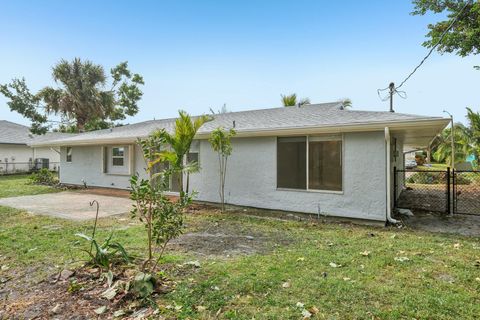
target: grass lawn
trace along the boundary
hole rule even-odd
[[[265,247],[250,255],[232,254],[228,256],[222,253],[205,255],[196,250],[181,250],[181,245],[174,245],[167,254],[166,261],[178,263],[194,259],[200,261],[202,267],[188,272],[171,275],[178,283],[174,291],[162,296],[158,302],[160,306],[173,306],[177,308],[161,308],[161,313],[172,318],[275,319],[301,319],[303,308],[319,312],[311,318],[327,319],[475,319],[480,313],[480,244],[479,239],[403,230],[318,222],[279,221],[245,216],[238,211],[222,214],[210,209],[206,209],[187,217],[187,232],[200,231],[212,233],[213,226],[225,232],[235,230],[243,234],[250,234]],[[7,266],[8,270],[0,272],[0,276],[28,274],[28,279],[33,283],[83,257],[76,248],[74,233],[91,230],[91,222],[74,222],[33,215],[0,206],[0,266]],[[128,251],[137,255],[144,255],[145,228],[126,217],[100,219],[99,234],[102,238],[114,230],[114,238],[124,244]],[[16,183],[4,178],[0,182],[0,190],[13,183],[19,192],[26,194],[31,186],[21,187],[17,177]],[[243,244],[248,245],[250,240],[245,239]],[[23,282],[27,278],[16,276]],[[221,237],[211,241],[223,241]],[[296,306],[299,301],[304,307]]]
[[[29,181],[29,175],[10,175],[0,176],[0,197],[11,197],[25,195],[34,195],[38,194],[47,193],[57,192],[60,190],[46,186],[30,184]]]

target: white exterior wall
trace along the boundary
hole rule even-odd
[[[60,164],[61,168],[59,174],[61,182],[66,184],[83,185],[84,181],[89,186],[106,187],[124,189],[128,189],[130,185],[129,180],[131,175],[127,174],[118,174],[104,173],[103,162],[103,146],[74,146],[72,149],[72,162],[66,162],[66,147],[61,147],[61,155]],[[134,157],[128,162],[132,167],[132,174],[137,172],[145,178],[145,164],[141,150],[138,146],[129,145],[133,150]]]
[[[385,221],[386,209],[386,186],[385,145],[383,132],[371,132],[367,133],[344,133],[343,174],[343,193],[338,193],[325,191],[277,190],[276,185],[276,137],[246,138],[232,139],[233,152],[228,164],[225,192],[226,203],[263,208],[311,213],[318,213],[319,205],[322,212],[328,215],[373,220]],[[200,146],[200,172],[190,176],[191,189],[198,192],[198,200],[214,202],[219,202],[218,187],[219,183],[218,168],[218,159],[207,141],[203,139]]]
[[[59,153],[55,151],[48,147],[37,148],[33,148],[26,145],[0,144],[0,172],[4,171],[6,166],[5,163],[5,159],[8,159],[8,172],[19,171],[26,171],[30,169],[30,162],[33,163],[34,159],[39,158],[48,158],[51,164],[49,169],[56,169],[58,166],[60,161],[60,157]]]
[[[386,172],[384,131],[380,132],[356,133],[345,133],[343,141],[343,192],[288,190],[277,190],[276,185],[277,168],[276,137],[236,138],[232,140],[233,152],[229,159],[225,190],[226,202],[231,204],[297,212],[318,213],[319,205],[322,213],[333,216],[385,221],[386,209]],[[129,185],[129,175],[115,175],[103,173],[103,165],[102,146],[72,147],[72,162],[67,164],[65,148],[62,148],[60,177],[62,183],[82,185],[84,179],[88,186],[95,186],[128,189]],[[190,189],[198,192],[197,201],[219,202],[218,189],[219,185],[218,158],[207,140],[202,140],[199,147],[200,151],[199,162],[201,168],[200,172],[190,175]],[[135,145],[134,171],[145,176],[145,164],[140,148]]]

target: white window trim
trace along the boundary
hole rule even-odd
[[[276,165],[275,169],[276,175],[275,183],[277,191],[290,191],[299,192],[316,193],[333,194],[344,195],[344,153],[345,151],[344,134],[337,134],[335,135],[313,135],[291,136],[276,136],[275,153],[275,160]],[[340,158],[342,170],[342,190],[333,190],[311,189],[309,187],[309,167],[308,163],[309,159],[309,140],[314,141],[341,141],[342,145]],[[299,189],[278,187],[278,172],[277,168],[278,164],[278,138],[286,138],[288,137],[306,137],[306,189]]]
[[[110,159],[112,160],[111,163],[113,167],[125,167],[126,165],[125,156],[126,150],[126,146],[112,146],[111,149],[112,154],[111,155]],[[115,156],[114,153],[114,149],[119,149],[122,148],[123,150],[123,155],[121,156]],[[122,159],[122,165],[115,165],[113,160],[115,159]]]
[[[107,175],[116,176],[131,176],[135,165],[134,152],[134,145],[127,144],[125,145],[106,145],[101,147],[102,153],[102,170],[103,174]],[[129,149],[124,152],[124,166],[115,166],[116,168],[127,167],[127,172],[123,173],[109,172],[109,165],[111,160],[113,165],[113,149],[117,147],[121,147]],[[128,152],[129,157],[127,162],[125,156],[125,152]],[[112,154],[110,154],[109,150],[112,150],[111,152]]]

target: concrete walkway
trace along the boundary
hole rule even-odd
[[[27,211],[34,214],[46,215],[54,217],[76,220],[81,220],[94,219],[96,212],[96,204],[92,207],[88,204],[95,199],[100,203],[99,217],[105,217],[129,212],[132,205],[132,200],[125,198],[68,191],[63,192],[47,194],[6,198],[0,198],[0,206],[6,206]]]

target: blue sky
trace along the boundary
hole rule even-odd
[[[132,71],[142,74],[146,83],[139,113],[128,122],[176,116],[178,108],[194,114],[209,113],[209,108],[218,109],[225,103],[230,111],[236,111],[280,106],[280,94],[296,93],[301,97],[309,97],[312,102],[327,102],[346,97],[351,98],[355,109],[374,110],[388,110],[388,104],[379,100],[376,89],[388,86],[389,81],[400,82],[424,56],[427,50],[421,46],[429,23],[439,20],[437,16],[411,16],[412,4],[407,1],[181,1],[12,1],[3,1],[0,13],[0,83],[5,83],[16,77],[25,77],[31,89],[36,90],[52,84],[51,67],[62,58],[71,59],[78,57],[91,60],[109,69],[122,61],[128,61]],[[473,69],[473,65],[480,65],[480,57],[461,58],[454,55],[435,53],[403,88],[409,96],[404,100],[396,97],[395,110],[399,112],[441,116],[445,108],[459,120],[464,120],[467,105],[479,111],[480,99],[478,88],[480,72]],[[0,99],[0,118],[28,124],[20,115],[10,112],[2,95]]]

